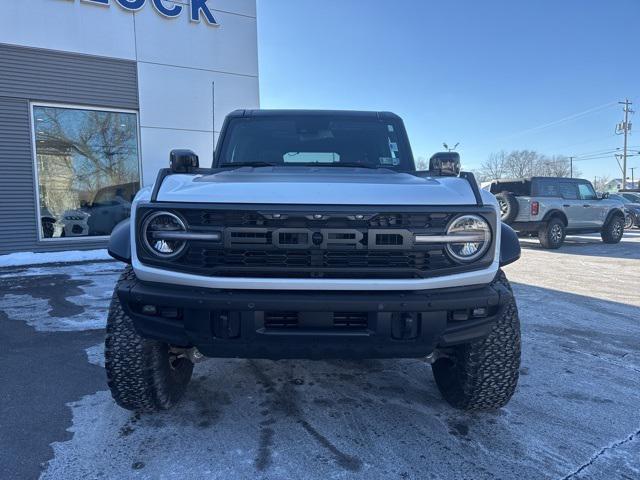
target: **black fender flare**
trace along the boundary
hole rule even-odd
[[[116,225],[112,231],[107,248],[109,255],[117,260],[121,261],[128,264],[132,262],[131,256],[130,233],[130,219],[125,219]]]
[[[563,222],[566,228],[567,225],[568,227],[568,219],[566,215],[563,211],[556,209],[548,211],[543,218],[543,222],[547,222],[553,217],[559,217]]]
[[[516,232],[508,225],[504,223],[501,223],[501,232],[500,257],[500,266],[502,267],[510,264],[518,260],[521,255],[521,246]]]
[[[621,216],[624,221],[625,215],[621,208],[613,208],[608,214],[605,221],[603,225],[603,227],[607,225],[612,220],[614,216]]]

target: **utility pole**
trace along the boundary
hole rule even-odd
[[[623,111],[624,113],[624,121],[616,126],[616,134],[620,135],[624,135],[623,151],[622,158],[622,189],[626,188],[627,160],[628,135],[631,129],[632,124],[628,120],[629,114],[634,113],[629,107],[633,104],[627,99],[623,102],[618,102],[619,104],[624,105]]]
[[[570,178],[573,178],[573,161],[575,157],[574,156],[570,156],[569,158],[570,162]]]
[[[635,186],[634,172],[637,167],[630,167],[631,173],[631,188],[635,188],[634,184]]]

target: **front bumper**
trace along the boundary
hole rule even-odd
[[[444,347],[477,340],[486,336],[513,294],[498,284],[409,292],[242,291],[202,289],[144,282],[133,279],[120,282],[117,293],[123,307],[142,336],[182,347],[197,347],[204,355],[212,357],[266,358],[270,359],[293,358],[416,358],[428,355],[438,346]]]

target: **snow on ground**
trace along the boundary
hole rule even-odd
[[[523,259],[507,268],[518,301],[523,331],[523,359],[519,388],[509,406],[497,412],[469,414],[452,409],[440,397],[427,364],[419,360],[349,361],[287,361],[209,360],[196,365],[193,380],[184,400],[173,410],[151,415],[136,415],[116,407],[106,388],[68,403],[73,415],[70,440],[53,442],[54,454],[41,478],[240,479],[268,478],[351,479],[446,479],[591,479],[640,478],[640,299],[636,294],[640,275],[640,234],[631,234],[619,245],[603,245],[597,236],[572,239],[559,252],[542,251],[535,241],[524,240]],[[113,263],[79,269],[63,267],[24,270],[16,279],[0,278],[14,286],[26,282],[24,292],[11,292],[27,301],[40,300],[38,315],[50,318],[36,323],[31,309],[15,310],[8,317],[37,325],[65,324],[64,306],[51,305],[52,298],[65,297],[70,318],[81,316],[74,308],[99,309],[104,313],[119,266]],[[85,350],[89,363],[100,364],[104,359],[101,342]],[[53,278],[56,290],[49,298],[35,287]],[[0,311],[5,303],[0,295]]]
[[[105,364],[104,350],[105,346],[103,341],[99,343],[90,347],[85,350],[89,363],[100,366],[104,368]]]
[[[0,268],[5,267],[45,264],[68,262],[95,261],[98,260],[109,260],[113,259],[108,254],[105,248],[100,250],[76,251],[48,252],[44,253],[25,252],[21,252],[4,255],[0,255]]]
[[[122,264],[114,261],[107,262],[65,265],[47,268],[47,267],[22,268],[4,273],[0,270],[0,307],[11,319],[19,319],[39,331],[73,331],[105,328],[107,310],[115,282],[122,271]],[[12,281],[16,277],[20,278],[20,282]]]

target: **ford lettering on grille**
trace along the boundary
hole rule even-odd
[[[259,245],[266,248],[287,249],[311,249],[332,250],[336,249],[379,250],[410,249],[413,244],[411,231],[400,229],[378,229],[360,230],[356,229],[302,228],[240,228],[226,228],[224,232],[225,248],[245,248]]]

